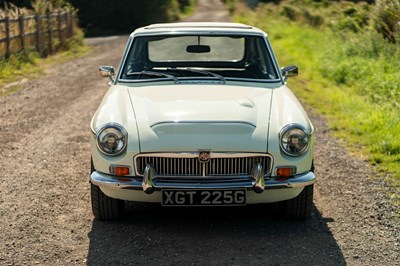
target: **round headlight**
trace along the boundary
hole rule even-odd
[[[127,145],[128,134],[124,128],[118,124],[111,123],[113,124],[108,124],[104,126],[98,131],[97,138],[97,145],[100,151],[107,155],[113,156],[122,153],[125,149]]]
[[[300,125],[296,124],[292,124],[287,126],[283,128],[280,134],[280,144],[282,151],[291,156],[299,156],[307,152],[309,145],[310,137],[309,139],[310,134]]]

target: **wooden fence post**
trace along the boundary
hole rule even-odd
[[[41,37],[42,39],[41,26],[41,16],[38,14],[35,15],[36,25],[36,46],[37,50],[41,57],[43,55],[42,46]]]
[[[60,46],[62,45],[64,40],[63,39],[62,29],[61,12],[62,11],[58,10],[57,17],[57,24],[58,36],[60,44]]]
[[[65,33],[67,40],[70,36],[69,35],[69,11],[66,11],[65,14],[65,18],[66,26]]]
[[[52,29],[51,16],[49,11],[47,14],[47,20],[48,36],[48,54],[52,54],[53,50],[52,52]]]
[[[73,22],[74,16],[72,10],[69,9],[68,14],[68,33],[70,39],[73,35]]]
[[[75,13],[72,9],[71,11],[71,37],[73,37],[74,33],[74,24],[76,20]]]
[[[11,52],[11,47],[10,30],[10,23],[8,14],[6,12],[5,20],[5,24],[6,44],[6,48],[5,57],[8,58],[10,56]]]
[[[21,47],[21,51],[23,51],[25,50],[24,35],[24,19],[23,15],[21,15],[19,10],[18,9],[18,14],[19,30],[20,41]]]

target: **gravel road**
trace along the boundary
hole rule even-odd
[[[390,204],[390,192],[394,192],[384,183],[384,176],[375,174],[367,163],[352,156],[337,140],[333,139],[321,116],[310,115],[316,129],[316,152],[315,163],[318,180],[315,189],[315,206],[312,218],[306,222],[290,221],[279,216],[272,206],[249,206],[241,208],[222,208],[171,209],[152,204],[129,204],[127,208],[128,215],[125,219],[113,222],[101,222],[94,220],[90,210],[89,172],[89,122],[107,88],[107,81],[99,77],[97,71],[99,65],[117,65],[128,36],[117,36],[105,38],[88,39],[88,43],[94,46],[94,51],[88,56],[55,66],[47,70],[44,76],[21,84],[22,90],[0,99],[0,265],[145,265],[369,265],[400,265],[400,227],[398,218],[399,208]],[[190,20],[229,20],[227,13],[218,1],[199,1],[199,11]],[[211,4],[215,8],[205,8]]]

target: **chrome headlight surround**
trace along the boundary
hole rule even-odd
[[[284,127],[279,134],[280,143],[280,147],[282,151],[286,154],[290,156],[300,156],[304,154],[308,151],[310,144],[311,139],[311,135],[302,125],[298,124],[289,124]]]
[[[97,147],[100,151],[106,155],[111,156],[116,156],[124,152],[127,146],[128,140],[128,134],[126,130],[120,125],[116,123],[108,123],[98,130],[97,135],[96,141]]]

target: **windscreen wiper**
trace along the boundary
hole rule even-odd
[[[190,68],[168,68],[168,70],[182,71],[186,71],[195,73],[199,73],[207,76],[211,76],[216,78],[220,80],[224,83],[225,83],[225,78],[222,76],[218,74],[214,73],[210,71],[201,70]]]
[[[140,71],[136,72],[129,72],[125,75],[128,76],[132,76],[136,75],[141,76],[146,75],[144,76],[148,76],[165,77],[174,80],[175,84],[177,81],[177,77],[173,75],[160,72],[150,71]]]

